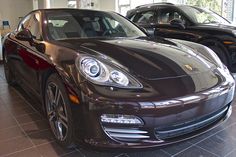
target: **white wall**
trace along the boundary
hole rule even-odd
[[[101,10],[108,11],[116,11],[116,0],[100,0],[98,1],[99,5],[99,9]]]
[[[2,20],[8,20],[10,23],[12,29],[15,29],[17,26],[19,21],[19,17],[23,17],[24,16],[31,11],[32,11],[33,7],[33,1],[31,0],[0,0],[0,25],[2,25]]]
[[[68,6],[68,0],[50,0],[50,7],[53,8],[67,8]]]

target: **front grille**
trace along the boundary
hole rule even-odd
[[[146,131],[140,130],[137,128],[128,128],[130,129],[124,128],[112,128],[104,127],[104,130],[108,135],[110,137],[117,140],[127,142],[136,142],[144,139],[148,139],[150,138],[147,134],[149,133]]]
[[[186,123],[173,126],[166,128],[156,128],[155,131],[155,135],[157,139],[159,139],[163,140],[172,138],[190,133],[201,129],[221,119],[226,113],[229,108],[230,107],[227,107],[220,111],[218,111],[218,112],[203,118],[193,121]]]

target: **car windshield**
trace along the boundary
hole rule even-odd
[[[195,23],[206,24],[218,23],[221,24],[231,24],[228,21],[219,15],[209,10],[196,7],[188,6],[182,6],[181,8],[185,13],[187,15],[193,20],[194,20]]]
[[[106,37],[104,38],[125,37],[134,37],[147,36],[142,31],[133,24],[121,16],[115,13],[101,12],[97,11],[79,10],[51,10],[46,13],[47,20],[45,22],[47,26],[48,34],[50,39],[54,40],[58,40],[76,38],[101,38]]]

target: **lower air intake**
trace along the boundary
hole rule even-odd
[[[143,131],[136,128],[129,129],[125,128],[109,128],[105,127],[104,129],[108,136],[112,138],[120,141],[129,142],[137,142],[141,140],[147,139],[151,138],[147,135],[148,133],[147,131]]]

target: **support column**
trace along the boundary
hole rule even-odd
[[[35,10],[39,8],[38,3],[39,3],[38,0],[33,0],[33,10]]]
[[[79,9],[81,8],[80,2],[82,1],[80,0],[76,0],[78,10]]]
[[[50,8],[50,0],[38,0],[38,7],[39,9],[43,9]]]

